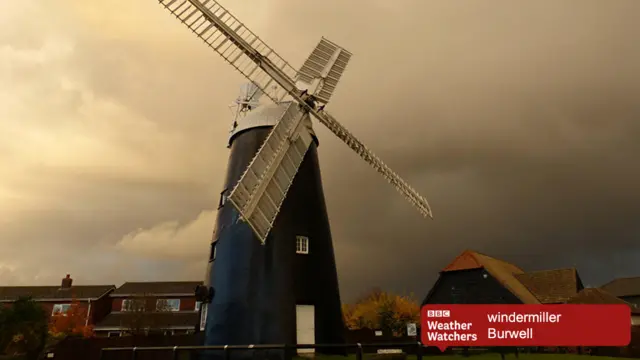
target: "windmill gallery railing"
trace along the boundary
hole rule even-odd
[[[245,352],[263,352],[267,359],[269,350],[292,354],[298,350],[312,350],[330,352],[355,353],[356,360],[363,360],[365,353],[393,353],[402,352],[415,354],[417,360],[422,360],[426,347],[420,342],[405,343],[345,344],[312,344],[286,345],[282,344],[266,345],[238,345],[216,346],[184,346],[142,347],[122,347],[102,348],[100,355],[100,360],[128,359],[135,360],[141,360],[151,353],[155,354],[148,358],[158,359],[170,359],[174,360],[187,359],[192,359],[195,354],[208,354],[226,360],[231,360],[232,353]]]

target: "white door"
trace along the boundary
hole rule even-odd
[[[315,344],[315,309],[313,305],[296,305],[296,316],[297,338],[297,344]],[[314,349],[298,349],[298,353],[314,353]]]

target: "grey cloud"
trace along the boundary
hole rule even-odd
[[[639,145],[640,49],[634,44],[640,6],[637,1],[506,2],[502,1],[460,2],[421,1],[350,3],[335,0],[318,7],[306,2],[273,2],[262,19],[251,13],[251,2],[226,4],[294,65],[301,62],[322,35],[348,48],[355,55],[329,107],[333,114],[430,200],[436,218],[432,221],[423,219],[387,183],[327,131],[315,125],[320,137],[320,157],[343,294],[347,301],[373,285],[423,296],[442,267],[463,249],[472,248],[512,261],[527,269],[578,266],[586,283],[599,284],[614,276],[637,275],[640,269],[631,254],[639,253],[640,179]],[[97,96],[118,103],[156,125],[157,134],[176,134],[182,140],[163,144],[180,144],[171,155],[125,132],[119,146],[166,163],[166,170],[149,170],[149,176],[99,173],[92,175],[56,175],[66,183],[42,212],[33,213],[5,230],[9,242],[16,245],[20,236],[41,239],[47,236],[67,245],[98,241],[112,247],[127,233],[173,220],[186,227],[201,211],[214,210],[226,163],[225,141],[230,118],[226,106],[234,98],[241,79],[179,23],[160,11],[153,11],[128,38],[107,35],[76,19],[64,28],[75,41],[74,54],[66,65]],[[125,253],[130,271],[116,276],[142,279],[165,261],[168,275],[201,277],[207,250],[203,247],[201,263],[191,257],[173,261],[147,259],[135,267],[136,251]],[[104,280],[113,273],[106,261],[97,276]],[[34,81],[32,87],[43,86],[28,72],[13,75]],[[167,177],[165,172],[174,165],[181,176]],[[65,108],[74,109],[76,98],[70,93]],[[17,245],[12,254],[25,256],[28,250]],[[139,33],[154,36],[146,42]],[[154,38],[171,35],[165,42]],[[53,105],[42,104],[43,113]]]
[[[342,146],[322,136],[321,157],[340,170],[324,174],[335,232],[345,234],[337,246],[345,294],[350,297],[373,283],[423,295],[439,269],[466,247],[482,250],[532,269],[580,265],[584,278],[597,285],[613,276],[640,271],[629,259],[623,271],[603,271],[604,265],[637,247],[640,167],[634,159],[640,149],[636,140],[640,131],[636,120],[640,114],[637,103],[640,81],[640,50],[632,45],[635,14],[622,15],[625,7],[635,4],[616,2],[606,9],[600,5],[557,6],[547,14],[544,28],[535,15],[524,16],[525,6],[519,9],[519,24],[487,14],[458,13],[460,30],[439,22],[456,36],[441,35],[447,42],[420,41],[414,54],[407,45],[402,67],[417,71],[416,78],[390,90],[384,86],[389,69],[363,81],[360,101],[354,109],[340,103],[341,119],[375,149],[391,165],[430,197],[436,218],[433,222],[422,221],[380,180],[365,166],[353,166],[356,157],[341,159],[337,153]],[[343,240],[364,250],[342,257]],[[361,261],[370,265],[356,274],[348,270]],[[366,59],[369,68],[389,58]],[[385,36],[376,32],[369,38],[377,41]],[[384,93],[386,106],[378,106]],[[410,28],[418,21],[405,20]]]

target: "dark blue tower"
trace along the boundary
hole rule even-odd
[[[215,295],[206,309],[205,345],[224,345],[316,343],[329,344],[344,343],[345,337],[334,252],[320,174],[317,151],[318,142],[315,137],[296,175],[264,245],[258,239],[247,224],[238,220],[240,214],[226,199],[265,140],[286,104],[261,106],[240,119],[230,137],[230,155],[224,189],[221,194],[210,254],[205,285],[215,288]]]

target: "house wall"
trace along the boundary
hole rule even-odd
[[[180,311],[195,311],[196,300],[194,296],[188,297],[167,297],[159,296],[157,297],[149,297],[146,302],[146,307],[150,309],[155,308],[156,302],[159,299],[180,299]],[[110,301],[111,307],[111,311],[116,312],[122,311],[122,301],[129,297],[112,297]]]
[[[113,312],[117,312],[122,311],[122,300],[127,298],[123,297],[115,297],[110,299],[112,299],[111,311]]]
[[[112,310],[111,306],[112,304],[111,298],[108,296],[103,296],[102,298],[95,300],[91,302],[90,319],[90,324],[94,325],[98,323],[106,317]]]
[[[439,278],[428,296],[425,300],[424,304],[517,304],[522,303],[518,298],[505,288],[493,277],[483,269],[474,269],[445,272],[441,273]]]
[[[54,305],[59,304],[70,304],[73,302],[69,301],[63,301],[65,300],[61,301],[47,301],[45,302],[39,301],[39,303],[43,308],[48,316],[51,316],[53,311]],[[89,315],[88,312],[89,311],[88,307],[88,302],[86,301],[78,301],[78,306]]]
[[[78,301],[78,304],[83,311],[86,311],[89,318],[89,324],[93,325],[100,321],[111,312],[111,300],[107,295],[102,298],[97,300],[91,301],[91,307],[89,307],[89,301]],[[36,301],[41,305],[48,317],[52,316],[53,309],[56,304],[71,304],[72,300],[68,300],[60,299],[62,300],[50,301]],[[5,307],[10,307],[13,303],[7,302],[2,304]]]

